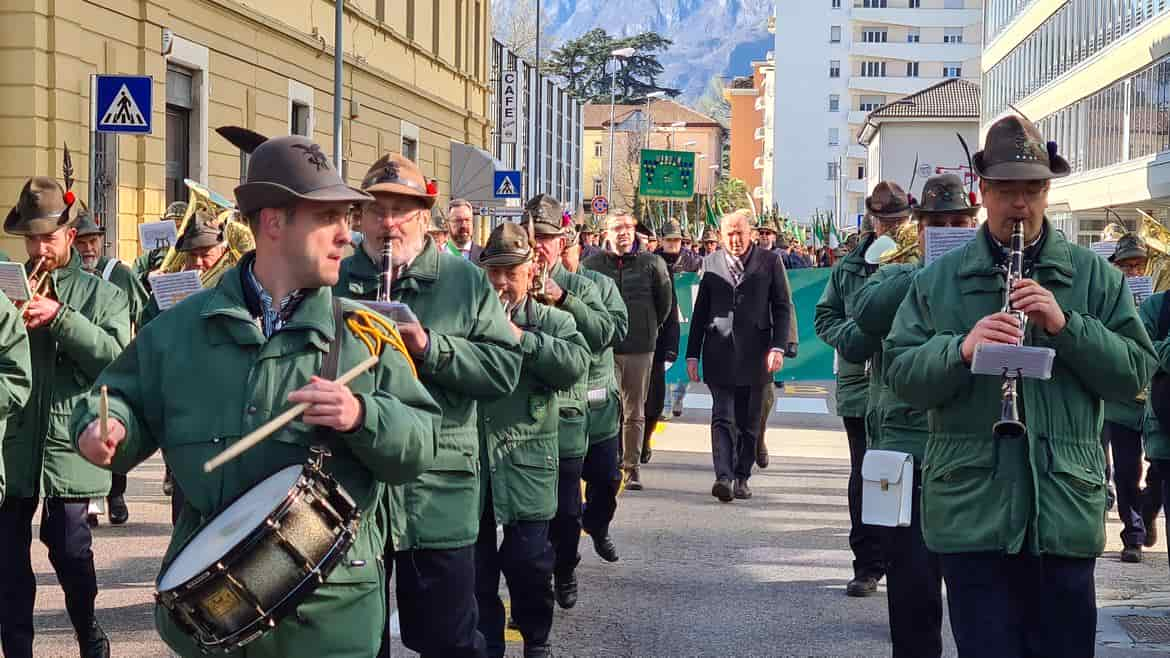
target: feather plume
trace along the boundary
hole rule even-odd
[[[246,153],[251,153],[268,139],[254,131],[244,128],[236,126],[222,126],[216,128],[216,132]]]

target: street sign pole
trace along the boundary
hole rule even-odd
[[[333,154],[334,164],[339,174],[342,170],[342,145],[343,67],[343,34],[344,0],[335,0],[335,40],[333,124]]]

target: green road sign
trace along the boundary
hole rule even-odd
[[[641,154],[639,193],[643,199],[689,200],[693,197],[695,182],[695,156],[694,152],[642,149]]]

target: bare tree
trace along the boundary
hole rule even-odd
[[[509,3],[499,3],[493,19],[493,27],[495,36],[504,46],[530,63],[534,63],[536,59],[537,29],[537,15],[535,0],[514,0]],[[547,31],[550,19],[546,11],[542,8],[539,23],[540,46],[542,60],[546,60],[555,46],[551,41]]]

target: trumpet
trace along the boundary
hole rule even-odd
[[[993,435],[997,438],[1023,438],[1028,430],[1019,417],[1018,398],[1019,372],[1004,371],[1002,384],[1001,417],[993,426]],[[1008,264],[1004,271],[1006,287],[1002,312],[1015,316],[1022,331],[1026,326],[1026,315],[1021,311],[1013,309],[1011,302],[1011,295],[1015,283],[1023,278],[1024,241],[1023,221],[1015,221],[1012,231]],[[1023,335],[1016,344],[1023,344]]]
[[[49,261],[47,257],[42,256],[38,258],[32,270],[28,276],[29,286],[31,293],[30,300],[38,296],[44,296],[49,294],[52,281],[50,271],[44,269]]]

